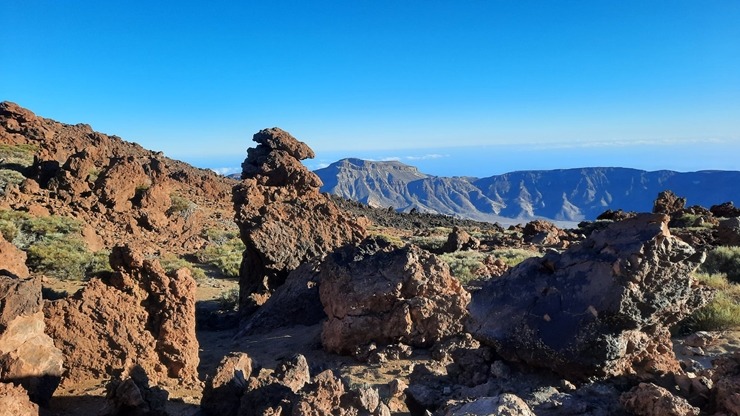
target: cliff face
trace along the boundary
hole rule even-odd
[[[392,207],[401,211],[419,210],[478,220],[504,222],[508,219],[530,220],[536,218],[546,218],[562,221],[592,220],[607,209],[621,209],[629,211],[649,211],[657,194],[667,188],[687,197],[688,205],[710,206],[724,201],[740,199],[740,192],[734,184],[740,179],[740,172],[710,171],[682,173],[670,171],[651,172],[622,168],[590,168],[544,171],[520,171],[485,178],[439,177],[421,173],[416,168],[397,162],[370,162],[357,159],[344,159],[315,172],[324,182],[323,191],[378,207]]]

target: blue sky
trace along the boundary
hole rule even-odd
[[[202,167],[237,168],[251,145],[251,135],[263,127],[279,126],[312,146],[318,158],[305,164],[314,168],[344,157],[402,160],[432,174],[484,176],[515,170],[602,166],[620,166],[656,170],[740,169],[740,1],[527,1],[467,0],[385,1],[381,0],[225,2],[57,1],[9,0],[0,5],[0,100],[11,100],[41,115],[69,123],[84,123]]]

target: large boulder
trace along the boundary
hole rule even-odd
[[[736,246],[740,245],[740,217],[734,217],[720,221],[716,231],[717,241],[719,245]]]
[[[273,291],[284,283],[289,273],[303,263],[315,258],[320,258],[339,246],[360,241],[364,235],[364,229],[345,213],[338,209],[328,196],[319,192],[322,181],[299,161],[314,155],[309,147],[278,128],[264,129],[253,136],[258,145],[248,150],[248,156],[242,165],[242,182],[233,189],[233,197],[236,214],[235,219],[240,231],[240,236],[246,246],[240,270],[240,311],[246,316],[252,313],[267,300]]]
[[[34,402],[44,404],[50,399],[60,380],[63,370],[63,357],[61,351],[54,346],[54,342],[45,332],[44,316],[42,312],[41,283],[40,278],[26,278],[24,267],[10,267],[17,273],[23,274],[22,278],[6,270],[0,270],[0,381],[19,383],[27,390],[29,395]],[[3,248],[4,254],[13,257],[13,252],[19,251],[11,246]]]
[[[81,290],[71,297],[47,303],[45,309],[48,331],[62,349],[69,366],[65,379],[72,383],[90,379],[109,378],[136,366],[141,367],[154,383],[194,385],[198,382],[198,343],[195,333],[195,282],[186,268],[167,274],[156,260],[144,260],[140,253],[127,246],[114,247],[110,260],[114,273],[104,279],[93,279]]]
[[[347,246],[329,255],[321,267],[319,293],[328,319],[323,326],[322,343],[328,351],[348,354],[357,347],[372,342],[388,344],[399,342],[413,346],[425,347],[462,330],[470,295],[463,289],[459,281],[451,275],[448,265],[432,254],[414,246],[397,248],[380,239],[367,239],[359,247]]]
[[[505,358],[551,369],[566,376],[580,379],[634,374],[643,375],[681,371],[672,351],[668,327],[707,302],[710,295],[693,281],[690,274],[704,258],[690,247],[670,234],[666,215],[642,214],[633,218],[614,223],[561,254],[549,253],[542,258],[526,260],[501,278],[492,280],[474,294],[469,308],[471,316],[468,328],[479,340],[492,346]]]
[[[668,215],[680,212],[685,208],[686,199],[678,196],[669,190],[667,190],[660,193],[654,202],[653,213],[662,214],[668,214]]]
[[[718,205],[713,205],[710,209],[710,211],[715,217],[724,218],[740,217],[740,208],[736,207],[732,201],[728,201]]]
[[[692,406],[684,399],[674,395],[664,388],[651,383],[640,383],[640,384],[624,394],[620,398],[621,404],[629,411],[638,416],[699,416],[700,409]]]
[[[6,276],[8,274],[19,277],[25,277],[29,275],[29,271],[25,263],[27,258],[26,254],[4,238],[1,232],[0,234],[0,273],[5,272]]]

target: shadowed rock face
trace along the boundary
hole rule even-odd
[[[368,239],[358,247],[346,247],[330,255],[322,265],[319,291],[324,309],[329,319],[324,325],[322,333],[322,343],[328,351],[348,354],[357,347],[372,342],[387,344],[400,342],[414,346],[427,347],[443,338],[461,332],[466,314],[466,308],[470,296],[450,273],[449,267],[435,256],[414,246],[396,248],[381,240]]]
[[[276,128],[262,130],[253,136],[258,145],[248,150],[248,156],[242,165],[242,181],[233,189],[233,197],[236,214],[235,219],[240,229],[241,238],[246,246],[240,271],[240,310],[245,315],[249,315],[268,299],[271,293],[285,282],[287,275],[301,264],[315,258],[321,258],[336,247],[360,241],[364,235],[364,229],[345,213],[338,209],[329,197],[319,192],[321,182],[316,175],[301,164],[300,160],[313,156],[313,151],[304,143],[300,142],[284,131]]]
[[[154,383],[166,383],[174,378],[176,383],[190,385],[197,384],[198,342],[195,336],[195,282],[186,268],[167,275],[156,260],[144,260],[142,255],[128,247],[114,247],[109,263],[115,271],[108,279],[93,279],[81,290],[71,297],[47,303],[44,311],[49,331],[63,351],[69,366],[66,379],[73,383],[84,380],[106,378],[117,375],[135,366],[140,366]]]
[[[668,327],[708,301],[708,294],[695,286],[689,275],[703,259],[689,246],[671,235],[667,226],[668,216],[643,213],[634,218],[615,223],[593,234],[583,242],[562,253],[549,253],[542,258],[527,260],[500,279],[492,280],[474,295],[469,308],[471,316],[468,328],[480,340],[491,345],[505,358],[551,369],[566,376],[576,378],[603,377],[630,374],[646,375],[681,370],[672,352]]]

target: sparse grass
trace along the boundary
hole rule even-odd
[[[487,253],[483,253],[475,251],[459,251],[451,253],[446,253],[438,256],[449,265],[452,275],[456,277],[461,283],[466,284],[478,277],[476,273],[484,266],[483,260],[487,257]]]
[[[158,259],[161,265],[165,270],[168,273],[184,268],[189,269],[193,278],[197,280],[203,280],[207,278],[205,271],[195,264],[173,254],[165,254]]]
[[[409,242],[431,252],[438,252],[444,245],[447,240],[447,236],[413,236],[409,238]]]
[[[715,295],[712,301],[703,307],[697,310],[691,315],[678,324],[679,332],[688,333],[699,331],[717,331],[733,329],[740,329],[740,285],[729,282],[724,274],[710,273],[695,273],[694,277],[698,280],[715,289]]]
[[[194,212],[197,207],[197,205],[191,201],[186,198],[179,195],[180,194],[172,193],[170,196],[171,205],[167,211],[167,215],[171,216],[174,215],[179,215],[187,219]]]
[[[541,253],[535,251],[520,249],[511,248],[509,249],[499,249],[491,251],[489,254],[496,258],[503,260],[509,267],[513,267],[517,265],[523,261],[528,258],[533,257],[541,256]]]
[[[196,257],[199,262],[211,265],[217,268],[226,277],[238,277],[243,254],[245,247],[238,235],[238,231],[233,230],[206,230],[205,237],[209,240],[210,244],[196,253]]]
[[[82,240],[72,235],[55,238],[46,238],[31,245],[27,251],[28,258],[27,263],[30,269],[35,272],[44,274],[65,280],[84,280],[97,273],[104,270],[110,270],[107,264],[107,256],[105,252],[93,253],[89,251]]]
[[[396,247],[404,247],[405,245],[404,241],[398,236],[389,234],[386,229],[373,227],[368,227],[368,236],[373,237],[383,240]]]
[[[701,272],[712,274],[722,273],[726,275],[728,280],[735,283],[740,283],[740,247],[720,246],[708,252],[706,260],[700,267]]]
[[[239,288],[234,288],[229,290],[222,293],[216,300],[218,303],[221,310],[228,311],[237,311],[239,304]]]
[[[38,150],[37,146],[24,144],[18,145],[0,144],[0,195],[4,195],[8,185],[19,185],[25,178],[22,172],[33,164],[35,152]]]

